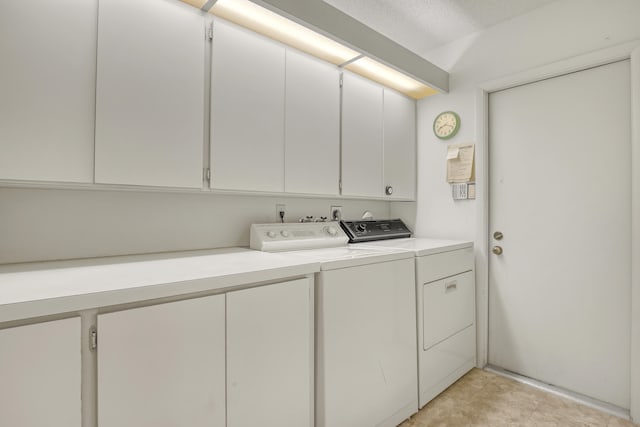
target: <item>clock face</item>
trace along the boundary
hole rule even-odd
[[[460,126],[460,118],[456,113],[451,111],[447,111],[442,113],[438,115],[434,121],[433,128],[435,134],[438,138],[443,139],[447,139],[453,137],[457,132]]]

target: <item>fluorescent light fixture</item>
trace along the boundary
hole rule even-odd
[[[208,12],[259,33],[334,64],[339,65],[357,57],[359,53],[335,41],[271,11],[247,0],[218,0]]]
[[[200,9],[201,8],[206,4],[207,0],[182,0],[183,2]]]
[[[413,98],[418,99],[438,93],[437,90],[371,58],[364,56],[359,52],[257,4],[248,0],[217,0],[209,10],[210,13],[295,48],[316,57],[354,72],[379,83],[397,90]],[[206,10],[212,2],[205,0],[181,0],[191,5]]]
[[[392,68],[374,60],[368,57],[363,57],[343,67],[346,69],[353,72],[384,85],[390,87],[415,99],[419,99],[439,93],[438,91]]]

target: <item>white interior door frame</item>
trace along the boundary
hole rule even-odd
[[[486,365],[488,358],[488,344],[489,272],[488,265],[489,243],[489,209],[488,116],[488,107],[489,93],[554,77],[630,58],[631,76],[632,174],[632,205],[631,287],[632,291],[631,312],[632,321],[631,334],[631,366],[630,415],[633,420],[640,421],[640,39],[609,48],[578,56],[505,77],[481,83],[476,87],[476,133],[477,137],[476,164],[476,178],[479,185],[477,197],[476,239],[477,335],[478,348],[477,363],[480,367]]]

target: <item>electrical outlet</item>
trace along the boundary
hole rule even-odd
[[[284,222],[284,218],[286,211],[286,205],[284,204],[277,204],[276,207],[276,222]],[[282,215],[281,217],[281,213],[282,211]]]
[[[342,206],[331,206],[330,209],[329,219],[333,221],[338,221],[342,219]]]

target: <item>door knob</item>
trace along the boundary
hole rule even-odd
[[[492,248],[492,252],[497,255],[501,255],[503,252],[503,250],[501,246],[495,246]]]
[[[503,237],[503,233],[499,231],[497,231],[493,233],[493,238],[496,240],[501,240]]]

